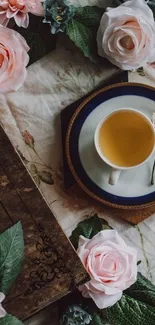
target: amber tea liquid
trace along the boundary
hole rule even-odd
[[[113,164],[122,167],[131,167],[139,164],[146,160],[151,153],[153,149],[154,145],[154,134],[152,129],[147,119],[140,114],[136,112],[128,110],[121,110],[114,113],[107,118],[103,123],[99,131],[99,146],[101,151],[106,158]]]

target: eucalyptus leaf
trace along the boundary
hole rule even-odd
[[[0,291],[1,291],[6,294],[16,279],[21,270],[22,265],[24,257],[24,246],[23,233],[22,229],[21,222],[19,222],[4,232],[0,235]]]
[[[113,325],[145,325],[149,324],[150,325],[154,325],[155,323],[155,308],[136,300],[126,295],[123,295],[121,299],[113,306],[104,310],[104,314],[106,317],[109,323]]]
[[[23,323],[15,317],[9,314],[7,314],[4,318],[0,318],[0,325],[23,325]]]
[[[94,313],[92,317],[92,321],[91,325],[106,325],[106,321],[102,318],[104,317],[101,317],[99,313],[95,312],[97,313]]]
[[[88,57],[93,63],[97,62],[97,48],[96,37],[97,29],[93,27],[89,27],[80,22],[75,19],[72,19],[69,23],[66,29],[66,32],[69,37],[82,52],[83,52],[84,56]]]
[[[104,229],[109,229],[111,228],[108,224],[106,220],[99,218],[96,213],[95,215],[88,219],[86,219],[78,224],[77,226],[72,233],[72,234],[70,237],[70,239],[76,250],[78,247],[79,236],[81,235],[85,237],[90,239],[99,232]]]
[[[97,49],[97,44],[96,40],[97,32],[103,12],[104,12],[103,7],[102,9],[97,7],[98,6],[86,6],[82,8],[76,8],[75,15],[72,20],[68,23],[68,25],[66,29],[66,32],[69,37],[82,52],[87,57],[93,62],[97,62],[98,58]]]
[[[154,285],[140,273],[138,273],[137,280],[130,288],[125,291],[125,293],[131,297],[136,299],[147,304],[155,307],[155,285]]]

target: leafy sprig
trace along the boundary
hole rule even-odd
[[[0,291],[6,294],[13,284],[21,271],[22,266],[24,258],[24,243],[22,227],[21,222],[18,222],[18,223],[14,225],[0,235]],[[4,318],[0,318],[0,325],[23,325],[21,324],[23,323],[13,316],[9,314],[7,314]]]

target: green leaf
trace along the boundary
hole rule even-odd
[[[89,58],[92,62],[96,62],[97,60],[97,44],[96,40],[97,28],[93,27],[89,27],[80,22],[73,18],[69,23],[66,29],[66,32],[69,37],[75,44],[83,53],[85,56]]]
[[[100,219],[96,214],[90,218],[83,221],[79,223],[75,229],[70,237],[70,239],[76,250],[78,246],[79,236],[82,235],[85,237],[90,239],[91,238],[99,232],[104,229],[110,229],[110,227],[105,219]]]
[[[106,323],[103,318],[98,314],[100,313],[94,313],[92,317],[92,320],[91,325],[105,325]]]
[[[30,167],[30,172],[37,186],[39,187],[40,183],[40,176],[39,178],[37,167],[33,164],[31,164]]]
[[[23,233],[22,229],[21,222],[19,222],[10,228],[0,235],[0,291],[1,291],[6,294],[16,279],[21,270],[22,265],[24,257],[24,246]]]
[[[95,26],[98,28],[100,23],[101,18],[105,10],[102,8],[101,8],[94,6],[86,6],[84,7],[80,7],[76,8],[74,19],[78,21],[86,26],[90,27]]]
[[[42,181],[47,184],[52,185],[54,184],[53,177],[52,179],[52,174],[49,172],[42,170],[44,171],[39,171],[38,173],[39,177],[41,180]]]
[[[8,313],[5,317],[0,319],[0,325],[23,325],[23,323],[15,317],[9,314]]]
[[[66,32],[69,37],[75,44],[83,53],[86,57],[89,57],[92,62],[96,62],[98,59],[97,48],[97,44],[96,40],[97,32],[100,22],[101,18],[103,14],[104,10],[103,8],[99,8],[95,6],[84,6],[86,7],[82,7],[76,8],[75,15],[71,21],[69,23],[67,27]]]
[[[106,317],[109,323],[113,325],[153,325],[155,324],[155,308],[134,299],[125,295],[123,295],[121,299],[113,306],[104,310],[104,314]]]
[[[155,307],[155,286],[147,279],[140,273],[138,273],[137,281],[128,289],[125,292],[126,294],[135,299],[150,305]]]

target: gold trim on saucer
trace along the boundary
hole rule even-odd
[[[99,197],[89,190],[85,184],[80,180],[72,164],[72,162],[70,156],[69,141],[71,132],[74,122],[76,119],[79,113],[82,109],[88,102],[99,94],[113,88],[128,86],[139,86],[150,89],[155,91],[155,88],[151,86],[146,85],[139,83],[125,82],[121,82],[123,83],[119,83],[108,86],[96,91],[85,99],[79,106],[74,113],[70,121],[67,132],[66,136],[65,145],[66,146],[65,150],[68,163],[70,169],[72,174],[76,181],[83,190],[90,196],[94,199],[108,206],[119,209],[130,210],[148,208],[155,205],[155,200],[149,203],[133,206],[115,204],[105,200]]]

